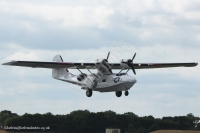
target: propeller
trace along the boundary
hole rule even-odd
[[[110,65],[107,65],[109,56],[110,56],[110,51],[109,51],[106,59],[104,59],[105,63],[106,61],[107,63],[103,64],[106,65],[110,72],[111,74],[112,72],[112,71],[110,67],[108,66]]]
[[[112,75],[112,71],[108,62],[108,59],[110,55],[110,51],[109,50],[107,57],[108,58],[103,59],[102,62],[109,70],[109,71]],[[96,62],[99,63],[100,65],[100,62]],[[95,60],[98,61],[98,60],[99,59]]]
[[[136,53],[135,53],[132,59],[128,59],[128,61],[127,62],[123,62],[121,63],[125,63],[130,67],[131,67],[132,70],[135,75],[136,75],[136,73],[133,63],[133,61],[136,55]]]
[[[110,51],[109,50],[106,61],[108,62],[108,59],[110,55]]]

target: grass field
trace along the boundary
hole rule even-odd
[[[196,131],[186,130],[157,130],[159,131],[150,132],[153,133],[200,133],[200,131]]]
[[[200,133],[200,131],[196,131],[186,130],[157,130],[159,131],[150,132],[153,133]],[[0,131],[0,133],[8,133],[10,132]],[[33,132],[34,133],[45,133],[43,132]],[[25,132],[23,132],[21,133],[27,133]],[[32,133],[31,132],[27,132],[28,133]],[[16,132],[19,133],[21,132]],[[13,133],[12,131],[11,133]]]
[[[0,131],[0,133],[48,133],[48,132],[6,132],[6,131]],[[55,132],[51,132],[51,133],[55,133]],[[49,132],[50,133],[50,132]]]

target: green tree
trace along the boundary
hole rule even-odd
[[[157,124],[153,124],[149,129],[150,132],[155,131],[160,129],[159,125]]]
[[[190,125],[191,129],[196,129],[198,124],[200,120],[200,118],[199,117],[195,117],[191,112],[189,115],[188,113],[186,117],[188,118],[188,121]]]
[[[15,113],[11,113],[13,112],[6,110],[4,110],[0,112],[0,124],[2,125],[6,125],[5,121],[6,122],[8,119],[19,116]]]

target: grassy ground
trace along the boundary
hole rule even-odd
[[[5,131],[1,131],[0,129],[0,133],[7,133]]]
[[[186,130],[157,130],[159,131],[150,132],[153,133],[200,133],[200,131],[196,131]]]
[[[152,132],[150,133],[200,133],[200,131],[196,131],[184,130],[161,130]],[[0,131],[0,133],[8,133],[10,132]],[[43,132],[33,132],[34,133],[45,133]],[[27,133],[25,132],[23,132],[21,133]],[[31,132],[27,132],[28,133],[32,133]],[[19,133],[21,132],[16,132]],[[11,133],[13,133],[12,131]]]
[[[48,133],[48,132],[6,132],[6,131],[0,131],[0,133]],[[51,132],[51,133],[54,133],[54,132]],[[49,132],[50,133],[50,132]]]

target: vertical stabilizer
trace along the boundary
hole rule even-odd
[[[53,69],[52,72],[52,77],[58,79],[62,80],[68,78],[68,77],[70,74],[68,70],[64,68],[60,68],[58,69]],[[56,55],[55,57],[54,55],[53,61],[56,62],[63,62],[63,60],[61,56],[62,55]]]
[[[62,55],[56,55],[55,57],[54,55],[53,61],[56,62],[63,62],[63,60],[61,56]]]

